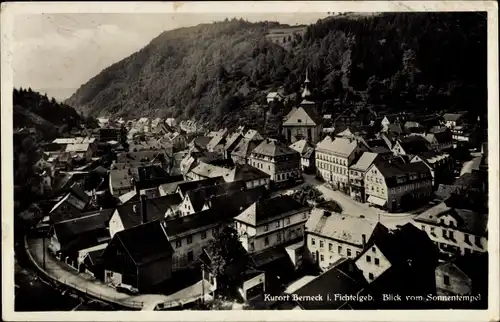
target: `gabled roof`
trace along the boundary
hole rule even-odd
[[[249,207],[242,213],[235,218],[235,219],[253,226],[257,226],[266,222],[273,218],[281,216],[292,211],[300,212],[299,211],[308,209],[309,207],[301,204],[291,196],[287,195],[282,195],[274,197],[260,200],[256,202]]]
[[[188,196],[192,206],[195,212],[199,211],[202,209],[205,202],[208,198],[214,197],[226,194],[231,192],[240,191],[246,189],[246,183],[243,181],[237,181],[233,182],[223,183],[204,187],[194,190],[188,191],[186,195]]]
[[[176,206],[182,202],[181,198],[177,193],[156,198],[150,199],[146,199],[147,211],[147,221],[163,220],[167,211],[172,207]],[[127,229],[142,224],[142,205],[140,201],[125,204],[118,206],[116,210],[120,218],[125,229]]]
[[[368,170],[368,169],[376,160],[380,156],[376,153],[370,152],[363,152],[363,153],[359,159],[355,164],[351,166],[351,169],[355,170],[364,171]]]
[[[414,136],[409,136],[399,140],[398,141],[400,145],[407,154],[416,154],[424,152],[429,151],[429,142],[424,138],[418,135],[412,135]]]
[[[362,236],[364,234],[367,242],[377,225],[377,223],[366,219],[355,216],[334,213],[321,209],[316,208],[312,210],[311,214],[305,226],[307,231],[317,235],[357,245],[363,245]]]
[[[278,92],[270,92],[269,94],[268,92],[267,98],[271,98],[273,99],[277,97],[279,97],[283,98],[283,96]]]
[[[344,157],[348,157],[355,151],[358,146],[358,142],[355,140],[347,138],[336,138],[333,140],[328,136],[316,145],[317,150],[325,150],[332,153],[332,154]]]
[[[190,143],[190,145],[193,145],[202,149],[206,149],[208,144],[212,139],[212,137],[206,136],[196,136]]]
[[[239,132],[234,132],[236,133],[233,133],[227,137],[226,142],[224,148],[224,150],[229,150],[234,149],[239,142],[243,137]]]
[[[113,213],[114,209],[107,209],[85,213],[80,217],[62,221],[54,224],[54,230],[62,250],[66,252],[76,251],[101,244],[109,241],[110,237],[107,227],[110,218]]]
[[[205,202],[204,206],[215,209],[223,209],[227,210],[230,209],[238,214],[242,211],[248,207],[253,203],[267,195],[267,189],[263,186],[259,186],[254,188],[248,189],[241,191],[232,191],[222,195],[216,196],[212,198],[208,198]]]
[[[205,187],[219,184],[225,182],[223,178],[221,177],[217,177],[213,178],[209,178],[201,180],[193,181],[188,181],[177,184],[179,189],[181,194],[184,194],[189,191],[194,190]]]
[[[274,139],[267,139],[262,142],[254,149],[252,153],[266,156],[277,157],[281,156],[299,154],[294,150],[280,142]]]
[[[451,131],[447,130],[448,131],[441,131],[427,134],[425,137],[426,140],[430,142],[433,142],[433,140],[437,140],[435,141],[440,144],[450,142],[452,141],[452,135]]]
[[[65,149],[65,152],[86,152],[88,149],[89,151],[90,144],[88,143],[80,143],[78,144],[68,144]]]
[[[299,300],[296,302],[300,307],[306,310],[325,310],[348,309],[349,307],[346,300],[334,300],[333,296],[337,294],[355,296],[363,287],[363,285],[344,273],[336,267],[332,267],[332,268],[323,273],[299,289],[292,293],[297,295]],[[326,298],[327,294],[331,296],[331,301]],[[322,298],[316,297],[320,294]],[[314,298],[318,300],[310,300]]]
[[[253,141],[259,141],[264,139],[261,134],[259,134],[256,130],[250,129],[249,129],[244,136],[244,138]]]
[[[196,230],[216,226],[226,221],[231,221],[233,217],[239,213],[233,211],[231,208],[213,208],[207,210],[201,211],[185,216],[168,219],[165,223],[165,230],[170,240],[173,240],[179,237],[190,234]]]
[[[148,150],[148,151],[126,152],[121,153],[117,155],[117,159],[116,162],[119,163],[123,163],[144,162],[150,162],[156,159],[159,155],[163,154],[164,156],[168,155],[165,150],[158,150],[152,151]]]
[[[457,220],[457,230],[470,233],[479,236],[484,236],[487,234],[488,214],[484,214],[464,209],[459,209],[448,206],[445,201],[438,204],[420,214],[413,219],[417,222],[422,222],[436,225],[440,225],[440,220],[443,216],[450,215]]]
[[[226,136],[224,135],[226,134],[218,134],[214,136],[206,146],[208,150],[210,150],[214,149],[217,145],[225,143],[224,141]]]
[[[248,164],[236,164],[232,170],[223,176],[224,180],[227,182],[242,181],[240,180],[247,181],[263,179],[270,178],[270,175]]]
[[[189,181],[182,180],[178,181],[169,183],[162,184],[159,186],[159,190],[163,191],[166,194],[176,193],[177,188],[180,184],[188,182]]]
[[[200,176],[205,178],[222,177],[230,173],[230,169],[203,162],[199,162],[195,167],[190,170],[190,172],[194,173]]]
[[[297,141],[288,147],[296,151],[302,155],[310,149],[307,148],[314,148],[313,144],[308,141],[304,139],[302,140]]]
[[[129,229],[126,229],[115,234],[114,239],[116,238],[123,246],[128,254],[136,265],[140,266],[172,255],[174,251],[160,221],[152,221],[145,224],[139,225]]]
[[[304,107],[301,106],[294,110],[293,109],[293,113],[289,114],[287,118],[283,123],[283,126],[314,126],[318,125],[316,118],[317,117],[310,108],[306,110]]]
[[[259,144],[261,141],[254,140],[254,141],[244,138],[239,141],[239,142],[234,149],[231,154],[232,155],[244,158],[248,157]]]
[[[391,264],[393,266],[400,266],[415,265],[423,263],[437,264],[437,248],[428,236],[426,232],[419,229],[409,222],[395,231],[391,231],[386,229],[380,230],[369,240],[368,245],[358,257],[361,258],[364,253],[370,250],[371,245],[376,245]]]
[[[136,179],[137,169],[138,168],[130,168],[128,169],[124,169],[120,170],[114,169],[110,170],[110,182],[113,189],[118,189],[129,188],[133,187],[133,182],[131,181]]]
[[[386,184],[389,188],[397,186],[401,184],[407,184],[411,182],[425,180],[429,180],[432,176],[428,167],[424,162],[416,162],[408,163],[396,162],[396,160],[387,161],[383,160],[377,160],[373,165],[380,171],[384,178]],[[396,178],[405,178],[404,182],[398,183]],[[411,179],[411,175],[416,175],[415,179]]]

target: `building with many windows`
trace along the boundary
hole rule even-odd
[[[295,182],[303,180],[302,178],[301,163],[301,157],[299,153],[280,142],[274,139],[266,139],[257,146],[252,152],[248,160],[248,164],[270,175],[270,181],[276,185],[280,185],[289,182]]]
[[[432,241],[438,246],[440,252],[448,256],[452,256],[458,254],[464,255],[487,251],[487,231],[488,213],[479,213],[471,210],[455,208],[445,202],[442,202],[418,215],[414,220],[416,226],[427,233]]]
[[[305,224],[309,217],[310,207],[303,205],[288,195],[284,195],[266,199],[262,199],[254,203],[235,218],[235,227],[241,236],[240,239],[245,249],[250,253],[258,252],[295,240],[299,240],[303,238],[304,228]]]
[[[407,207],[408,208],[421,204],[421,200],[424,200],[430,197],[432,192],[432,176],[428,167],[422,162],[405,163],[393,161],[384,161],[376,162],[366,170],[364,179],[365,185],[365,191],[368,203],[394,211]]]
[[[337,138],[333,140],[328,136],[317,144],[315,158],[317,175],[334,186],[334,188],[341,189],[347,191],[349,180],[349,167],[362,152],[368,149],[355,140],[348,138]]]
[[[364,248],[367,242],[375,231],[386,228],[376,222],[373,222],[361,217],[352,216],[335,213],[317,208],[312,210],[309,219],[306,224],[306,243],[308,251],[311,256],[313,261],[318,263],[320,268],[324,270],[330,267],[343,258],[356,258]]]

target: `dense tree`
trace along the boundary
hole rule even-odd
[[[383,108],[396,110],[410,106],[422,109],[469,109],[474,105],[474,113],[486,114],[486,16],[480,13],[452,13],[391,13],[362,17],[351,15],[330,16],[308,27],[304,35],[296,34],[292,39],[297,45],[287,50],[270,42],[264,37],[268,29],[279,25],[271,22],[251,23],[241,20],[231,20],[164,32],[139,52],[109,67],[80,88],[68,101],[71,105],[85,107],[91,114],[108,113],[114,106],[116,115],[139,116],[147,113],[154,108],[154,113],[161,115],[167,114],[205,121],[214,126],[233,126],[235,122],[253,122],[262,112],[239,107],[251,105],[262,93],[266,93],[276,84],[282,84],[286,95],[298,94],[307,66],[321,100],[340,99],[346,104],[361,103],[376,103]],[[230,97],[239,97],[239,104],[234,104]]]

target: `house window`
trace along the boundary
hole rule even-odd
[[[276,224],[276,228],[279,228],[280,227],[280,223],[279,220]]]
[[[281,240],[281,233],[278,232],[277,237],[277,241],[280,242]]]
[[[176,248],[178,248],[182,246],[182,240],[177,240],[176,243]]]
[[[312,238],[311,240],[311,244],[314,245],[315,245],[315,238]]]
[[[453,231],[449,231],[449,239],[454,240],[454,232]]]
[[[356,251],[356,256],[359,256],[360,255],[360,251]]]
[[[252,251],[254,250],[254,242],[250,242],[249,246],[249,250]]]
[[[267,246],[269,245],[269,238],[267,237],[266,236],[264,242],[266,247]]]
[[[376,253],[376,247],[373,247],[371,248],[373,253]]]
[[[370,263],[371,261],[371,256],[367,255],[366,257],[366,261]]]
[[[192,236],[188,236],[187,239],[187,244],[191,244],[192,242]]]
[[[379,263],[379,258],[374,258],[374,262],[376,266],[377,265],[378,267]]]
[[[206,236],[206,231],[202,231],[201,233],[201,237],[202,241],[204,239],[206,239],[207,235]]]
[[[374,279],[374,277],[373,273],[369,273],[369,279],[372,280]]]
[[[323,262],[324,260],[324,255],[320,255],[320,261]]]
[[[447,239],[448,238],[446,233],[448,232],[444,229],[442,231],[442,237]]]
[[[328,248],[331,253],[333,251],[333,247],[332,243],[329,243],[329,244]]]
[[[268,225],[267,223],[264,227],[264,231],[268,231]]]
[[[313,251],[312,256],[313,260],[316,260],[316,255]]]
[[[319,243],[321,244],[319,244],[321,249],[322,247],[323,249],[324,243],[321,239]]]
[[[187,255],[188,261],[189,262],[193,261],[193,251],[189,251]]]
[[[421,225],[421,230],[425,231],[425,225]]]
[[[287,225],[290,224],[290,218],[286,218],[286,223]]]
[[[351,251],[348,247],[347,249],[347,256],[350,257],[351,257]]]
[[[448,275],[444,275],[443,277],[444,281],[443,281],[445,285],[449,286],[450,284],[450,279]]]
[[[342,251],[342,247],[340,246],[338,246],[338,252],[340,255]]]
[[[431,235],[434,235],[435,237],[435,230],[434,232],[435,228],[433,227],[431,227],[430,230]]]

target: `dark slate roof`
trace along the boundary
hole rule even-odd
[[[300,297],[304,297],[304,299],[308,296],[316,297],[319,293],[323,298],[323,300],[309,301],[311,300],[299,300],[297,303],[300,307],[306,310],[325,310],[348,309],[346,300],[334,300],[334,294],[349,295],[355,295],[362,289],[362,285],[335,267],[333,267],[316,278],[301,288],[291,294],[296,294]],[[326,299],[326,294],[330,294],[331,300]]]
[[[179,184],[178,187],[179,188],[181,193],[184,194],[189,191],[198,189],[204,187],[210,186],[218,184],[223,183],[225,182],[223,178],[224,177],[217,177],[213,178],[209,178],[201,180],[184,182]]]
[[[296,200],[292,197],[288,195],[281,195],[274,197],[260,200],[255,203],[255,207],[251,208],[247,213],[243,213],[239,215],[236,219],[251,225],[255,226],[259,225],[268,221],[272,218],[278,217],[286,213],[293,211],[298,211],[302,209],[307,209],[308,207],[301,204]]]
[[[232,155],[244,158],[248,157],[253,151],[262,141],[250,140],[251,139],[242,138],[231,153],[231,155]]]
[[[457,121],[464,116],[464,113],[447,113],[443,115],[443,119],[446,121]]]
[[[173,194],[167,195],[158,198],[150,199],[146,199],[147,211],[147,221],[162,220],[165,218],[165,214],[170,207],[178,205],[182,202],[181,197],[177,194]],[[127,229],[142,224],[141,202],[128,203],[118,206],[117,210],[125,229]]]
[[[272,139],[267,139],[262,142],[254,149],[252,153],[267,156],[275,157],[289,155],[299,155],[298,152],[290,148],[284,144],[276,140]]]
[[[160,221],[152,221],[145,224],[142,224],[129,229],[126,229],[115,234],[114,238],[118,239],[126,250],[127,253],[137,265],[143,265],[172,255],[174,251]]]
[[[430,150],[429,149],[428,145],[429,143],[426,139],[418,135],[412,135],[399,140],[399,142],[401,146],[407,154],[417,154],[423,152]]]
[[[195,138],[194,138],[192,142],[194,145],[194,146],[198,147],[205,150],[209,142],[213,139],[212,137],[204,136],[199,136]]]
[[[224,195],[217,196],[209,199],[204,202],[211,208],[218,209],[223,209],[225,208],[234,210],[239,213],[258,200],[266,196],[267,194],[267,189],[263,186],[259,186],[254,188],[248,189],[241,191],[231,192]]]
[[[214,197],[226,194],[232,192],[241,191],[246,189],[246,183],[243,181],[234,181],[236,182],[221,183],[221,184],[204,187],[194,190],[188,191],[187,195],[195,212],[199,211],[202,209],[205,202],[208,198]]]
[[[371,152],[379,154],[386,154],[391,153],[393,152],[386,147],[382,146],[378,146],[370,148]]]
[[[384,177],[386,183],[389,188],[404,184],[408,184],[410,182],[415,182],[423,180],[427,180],[432,177],[431,173],[429,169],[424,162],[418,162],[406,163],[393,161],[377,160],[374,164]],[[402,178],[403,176],[406,180],[402,183],[397,183],[396,178]],[[417,174],[416,178],[412,180],[410,178],[410,174]]]
[[[388,149],[388,147],[386,143],[383,139],[370,139],[372,140],[367,140],[366,142],[370,148],[383,147],[387,149]]]
[[[233,150],[243,137],[240,132],[236,132],[231,134],[227,137],[226,142],[224,148],[224,150]]]
[[[69,252],[76,251],[98,245],[104,243],[110,239],[109,231],[107,229],[107,225],[114,210],[112,209],[106,209],[97,211],[85,213],[80,217],[59,222],[54,225],[54,230],[63,251]]]
[[[181,180],[179,181],[162,184],[160,186],[162,190],[163,190],[165,194],[175,193],[177,189],[177,188],[180,184],[188,182],[189,181]]]
[[[182,177],[183,176],[178,176],[170,177],[168,173],[161,167],[157,165],[147,165],[149,166],[144,166],[138,167],[137,173],[138,177],[138,181],[142,181],[153,180],[161,178],[168,178],[173,181],[177,181],[181,179]]]
[[[395,231],[381,229],[376,231],[369,240],[366,248],[361,253],[359,257],[370,250],[372,245],[376,245],[391,264],[393,266],[402,266],[426,264],[432,265],[437,264],[437,257],[438,251],[435,245],[430,239],[425,231],[420,230],[411,223],[407,223]]]
[[[158,150],[154,151],[147,151],[127,152],[121,153],[117,155],[117,159],[116,162],[119,163],[124,163],[145,162],[150,162],[154,160],[160,155],[162,154],[166,156],[167,155],[166,151],[161,150]]]
[[[478,188],[480,187],[482,183],[482,179],[478,172],[470,172],[462,174],[458,179],[456,179],[453,185],[462,187],[467,188]]]
[[[172,218],[165,221],[166,232],[170,239],[174,238],[176,236],[190,232],[198,229],[217,225],[225,221],[230,221],[239,213],[228,209],[214,208],[194,213],[187,216]]]
[[[247,181],[263,179],[270,178],[270,175],[248,164],[236,164],[232,170],[224,176],[224,179],[229,182],[238,181],[242,180]]]

